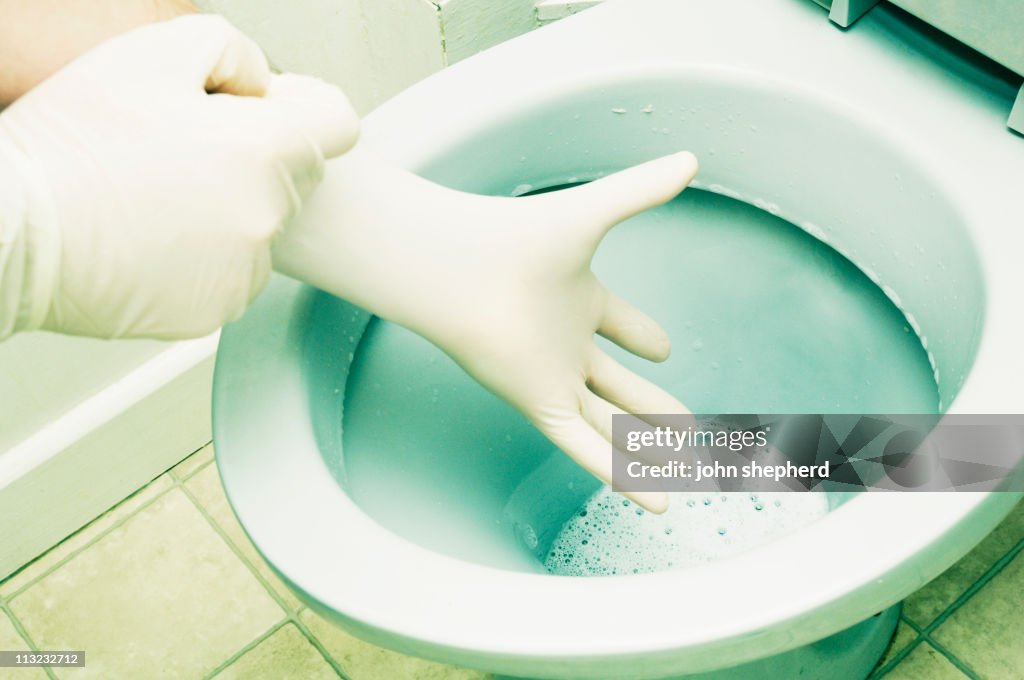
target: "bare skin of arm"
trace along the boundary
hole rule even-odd
[[[189,0],[0,0],[0,109],[12,102],[81,54],[109,38],[145,24],[161,21],[197,11]]]

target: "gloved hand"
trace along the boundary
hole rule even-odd
[[[310,77],[272,75],[258,47],[220,17],[193,15],[139,28],[109,41],[82,55],[0,113],[0,204],[0,338],[16,330],[37,328],[100,337],[139,336],[162,338],[195,337],[238,317],[267,281],[271,267],[270,240],[321,180],[324,159],[348,151],[358,136],[358,119],[342,92]]]
[[[576,188],[521,198],[486,197],[451,190],[382,163],[360,148],[328,163],[323,186],[274,242],[274,267],[419,333],[443,349],[478,381],[516,407],[555,444],[603,481],[610,482],[614,451],[611,442],[611,415],[620,409],[637,414],[689,413],[677,399],[626,369],[596,346],[594,332],[649,360],[663,361],[671,351],[668,337],[655,322],[604,288],[590,269],[590,261],[604,234],[619,221],[675,197],[696,174],[697,161],[689,152],[668,156]],[[629,493],[638,503],[657,513],[668,507],[664,493]]]

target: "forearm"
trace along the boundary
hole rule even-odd
[[[109,38],[145,24],[164,20],[196,11],[190,0],[0,0],[0,108],[12,102],[81,54]]]

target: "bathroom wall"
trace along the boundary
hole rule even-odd
[[[443,67],[444,51],[438,6],[424,0],[307,0],[297,3],[274,0],[198,0],[197,4],[204,10],[222,14],[257,41],[277,68],[316,75],[342,87],[360,113],[365,113],[404,87]]]
[[[203,10],[221,13],[255,39],[263,48],[277,68],[316,75],[342,87],[360,113],[365,113],[406,87],[437,70],[532,29],[599,4],[603,0],[307,0],[300,4],[275,0],[194,0]]]
[[[342,87],[360,113],[365,113],[397,92],[433,72],[544,23],[596,4],[599,0],[313,0],[292,4],[277,0],[195,0],[204,10],[221,13],[250,35],[264,48],[276,68],[314,74]]]

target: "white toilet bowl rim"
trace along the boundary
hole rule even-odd
[[[218,459],[228,496],[257,548],[281,576],[320,609],[339,613],[348,624],[383,642],[404,639],[407,651],[472,665],[488,658],[514,657],[603,658],[690,650],[689,668],[713,667],[725,650],[736,663],[752,650],[750,638],[762,639],[754,656],[780,651],[841,629],[888,606],[933,575],[934,545],[949,532],[966,537],[989,528],[992,507],[1012,502],[1011,494],[864,494],[806,529],[731,559],[684,570],[636,576],[581,579],[512,572],[466,562],[420,547],[381,527],[363,512],[335,481],[321,457],[302,403],[249,402],[245,420],[264,424],[243,433],[222,431],[234,415],[225,413],[215,422]],[[281,390],[297,371],[281,362],[283,347],[265,337],[261,343],[273,365],[258,381]],[[232,357],[218,358],[218,378],[231,369]],[[288,284],[293,302],[307,295]],[[217,398],[221,410],[231,401]]]

